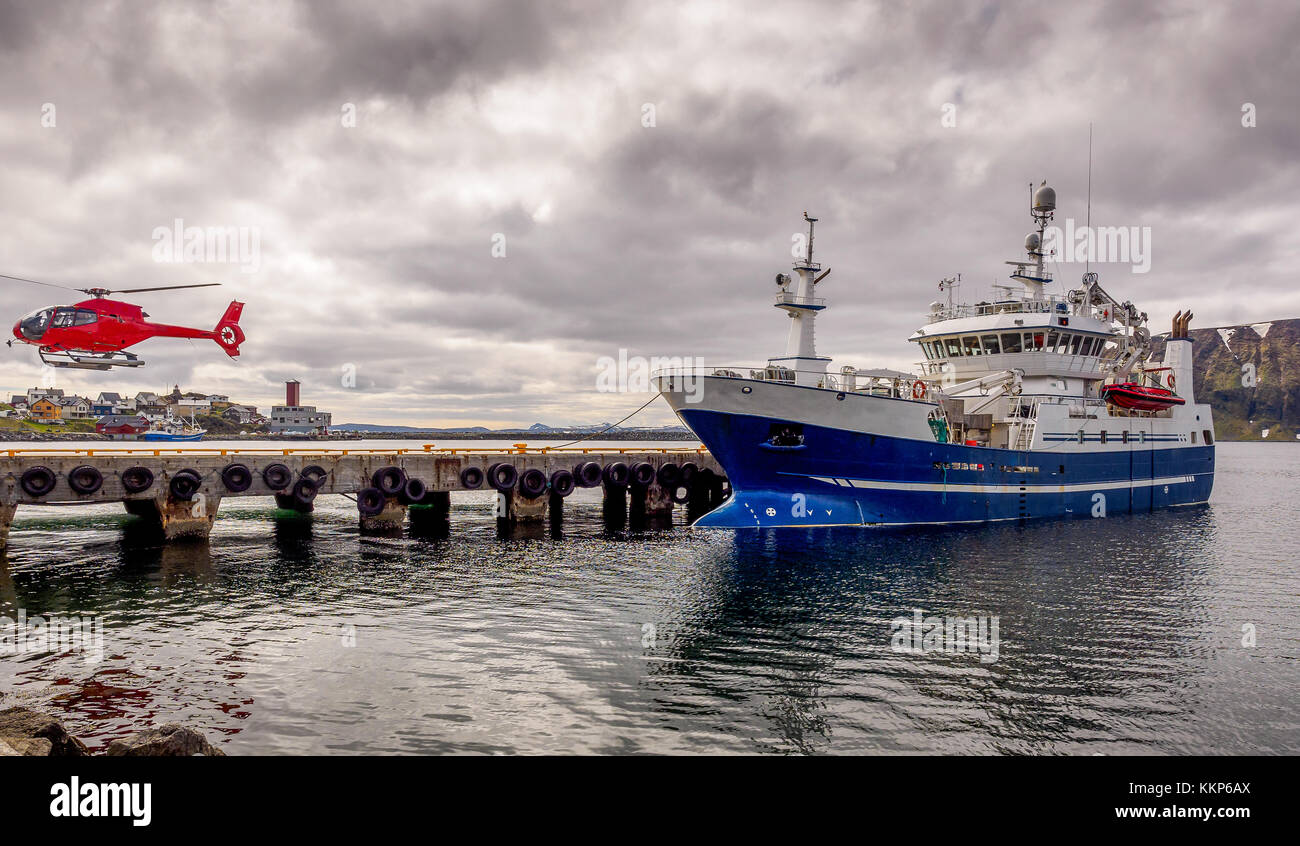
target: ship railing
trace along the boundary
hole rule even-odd
[[[941,383],[937,378],[919,378],[908,373],[897,376],[879,376],[845,367],[838,375],[824,371],[799,370],[777,365],[731,365],[700,367],[679,367],[656,370],[652,374],[653,379],[665,379],[669,381],[669,390],[679,379],[683,385],[688,386],[705,377],[805,385],[822,389],[861,395],[933,402]],[[921,397],[914,396],[915,384],[919,380],[925,387]]]
[[[993,315],[1007,313],[1049,313],[1070,314],[1071,305],[1064,297],[1052,296],[1042,299],[1013,299],[954,305],[950,307],[940,307],[930,312],[927,322],[932,323],[951,319]]]
[[[826,304],[826,298],[817,297],[799,296],[789,291],[778,291],[775,297],[775,305],[788,305],[809,308],[825,308]]]

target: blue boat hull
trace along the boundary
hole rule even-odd
[[[159,432],[147,432],[140,435],[141,440],[148,441],[187,442],[198,441],[202,439],[202,434],[194,434],[184,435]]]
[[[1086,451],[1053,450],[1021,451],[930,442],[804,425],[802,445],[776,448],[767,443],[775,419],[683,407],[678,413],[726,470],[735,494],[721,507],[698,520],[695,526],[721,528],[845,525],[876,526],[983,522],[1069,516],[1105,516],[1207,502],[1213,483],[1215,449],[1211,446],[1115,446]]]

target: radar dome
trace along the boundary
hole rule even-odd
[[[1026,251],[1033,253],[1038,251],[1041,245],[1041,239],[1038,233],[1034,232],[1028,234],[1025,239],[1025,247]]]
[[[1034,193],[1033,198],[1033,210],[1037,212],[1047,212],[1054,211],[1056,207],[1056,193],[1054,189],[1046,185],[1045,181]]]

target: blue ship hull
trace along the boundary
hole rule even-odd
[[[696,527],[724,528],[853,525],[877,526],[984,522],[1070,516],[1105,516],[1207,502],[1213,484],[1214,448],[1210,446],[1127,445],[1084,451],[1046,449],[1025,451],[929,442],[804,424],[802,445],[776,448],[767,443],[775,419],[685,407],[678,412],[725,469],[735,493],[723,506],[697,520]]]

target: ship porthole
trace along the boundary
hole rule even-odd
[[[752,386],[745,386],[741,388],[741,392],[747,394],[752,393]]]
[[[842,392],[838,392],[835,398],[839,401],[843,401],[845,398],[846,394]]]

